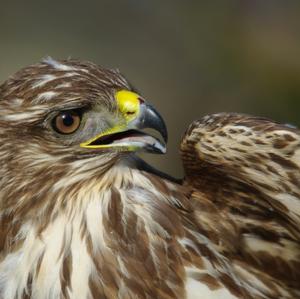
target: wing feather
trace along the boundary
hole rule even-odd
[[[270,294],[292,298],[300,294],[300,149],[300,131],[290,126],[279,124],[268,119],[236,114],[223,113],[204,117],[191,125],[183,138],[181,145],[181,152],[185,173],[184,185],[192,189],[191,197],[198,220],[208,231],[215,232],[219,230],[220,237],[215,245],[218,251],[229,258],[233,270],[238,277],[244,277],[244,281],[252,281],[252,288],[259,288],[259,283],[269,290]],[[213,208],[209,211],[203,209],[203,201],[210,201]],[[216,226],[221,223],[223,232]]]

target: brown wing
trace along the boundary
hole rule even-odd
[[[261,294],[265,294],[267,298],[300,298],[300,131],[287,125],[282,125],[263,118],[259,118],[243,115],[222,113],[209,116],[193,123],[186,132],[181,145],[181,151],[186,176],[183,184],[192,188],[192,195],[195,205],[195,212],[199,221],[206,231],[220,230],[214,223],[221,222],[224,232],[218,231],[220,237],[215,245],[219,252],[228,258],[237,276],[242,277],[244,281],[251,281],[251,287],[260,289]],[[212,209],[208,209],[204,201],[210,201]],[[214,208],[217,213],[212,213]]]

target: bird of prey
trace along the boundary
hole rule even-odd
[[[300,298],[300,132],[295,128],[262,118],[230,113],[222,113],[206,116],[192,123],[182,138],[180,149],[185,174],[183,179],[175,179],[144,162],[136,153],[142,151],[153,153],[166,153],[167,130],[162,117],[118,71],[104,69],[92,63],[75,60],[56,60],[49,58],[39,63],[22,69],[0,85],[0,299],[68,299],[257,299]],[[147,128],[158,133],[150,135]]]

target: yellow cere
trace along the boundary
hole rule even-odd
[[[133,92],[126,90],[121,90],[117,92],[116,92],[115,96],[118,106],[119,110],[125,118],[127,122],[128,122],[134,119],[138,115],[140,108],[140,106],[139,95]]]

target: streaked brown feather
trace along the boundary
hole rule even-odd
[[[284,296],[276,288],[283,288],[287,293],[284,298],[294,298],[299,296],[300,282],[300,272],[299,268],[300,256],[300,217],[299,210],[300,204],[299,173],[300,161],[300,137],[297,129],[275,123],[270,120],[235,114],[217,114],[205,118],[192,124],[184,138],[181,147],[184,166],[187,174],[185,184],[193,186],[194,190],[193,198],[205,197],[209,199],[220,213],[225,216],[219,220],[227,227],[234,226],[230,231],[234,231],[231,245],[223,247],[222,252],[226,257],[230,257],[232,265],[236,264],[247,269],[268,286],[270,292],[264,295],[277,297]],[[284,199],[292,197],[292,204],[288,205]],[[198,216],[202,220],[204,214],[202,208]],[[208,213],[209,222],[212,218]]]
[[[182,183],[159,173],[128,153],[115,153],[83,155],[78,146],[71,141],[59,143],[44,127],[48,113],[73,106],[100,107],[109,113],[116,109],[113,94],[116,89],[132,89],[126,80],[117,71],[105,70],[93,64],[74,60],[60,61],[49,60],[24,69],[0,86],[0,299],[17,298],[121,298],[160,299],[233,298],[300,298],[300,249],[299,214],[300,172],[299,131],[265,119],[235,114],[219,114],[205,117],[190,126],[182,140],[181,151],[186,175]]]

